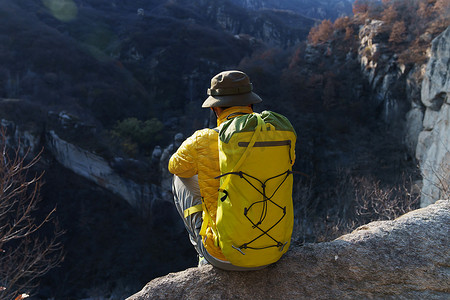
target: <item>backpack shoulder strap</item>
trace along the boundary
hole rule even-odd
[[[226,174],[232,173],[239,169],[240,167],[248,156],[255,143],[257,138],[259,135],[261,131],[265,131],[268,129],[264,126],[264,122],[260,115],[261,114],[255,113],[257,117],[258,121],[258,123],[253,134],[251,139],[245,151],[240,158],[236,164],[233,168],[231,172],[230,172]],[[227,177],[223,182],[219,189],[220,192],[223,192],[225,187],[227,186],[229,182],[231,177],[227,175]],[[222,176],[222,175],[218,177],[215,178],[218,178]]]

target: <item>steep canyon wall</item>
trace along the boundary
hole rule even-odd
[[[170,198],[166,195],[170,190],[170,184],[163,180],[165,189],[161,188],[159,185],[147,182],[142,183],[120,173],[113,165],[122,163],[126,159],[119,157],[113,158],[113,161],[108,161],[103,157],[81,147],[62,138],[53,130],[45,129],[45,125],[40,127],[34,124],[34,128],[30,129],[6,119],[1,119],[1,125],[6,128],[7,137],[6,142],[8,146],[15,148],[20,144],[20,149],[22,156],[29,150],[28,157],[37,155],[42,148],[60,164],[72,172],[113,193],[119,196],[133,207],[137,209],[150,209],[159,201],[164,201]],[[150,173],[153,172],[159,173],[159,165],[153,170],[145,170]],[[133,161],[134,165],[138,165],[144,162]],[[127,167],[132,169],[132,165]],[[65,116],[62,112],[60,115]]]
[[[424,116],[422,120],[422,130],[418,136],[416,152],[416,157],[419,162],[423,177],[423,184],[421,196],[421,206],[424,207],[434,202],[439,199],[448,198],[450,193],[449,189],[450,183],[450,76],[450,27],[433,40],[431,48],[431,55],[426,68],[421,90],[421,100],[425,108]]]
[[[408,70],[405,65],[399,64],[397,54],[388,50],[379,33],[384,22],[376,20],[368,20],[359,33],[360,44],[359,57],[363,73],[369,82],[373,100],[380,109],[382,119],[387,125],[404,122],[404,143],[408,149],[409,155],[417,160],[422,176],[421,206],[424,207],[440,199],[449,198],[450,168],[450,110],[449,106],[450,80],[450,63],[449,59],[450,51],[450,27],[432,41],[428,61],[424,66],[419,64]]]

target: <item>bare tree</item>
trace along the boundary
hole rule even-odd
[[[369,176],[358,176],[345,169],[337,169],[336,174],[340,179],[333,183],[323,190],[315,192],[313,187],[316,183],[313,177],[298,182],[295,187],[293,196],[296,215],[293,237],[297,243],[330,241],[359,227],[373,221],[384,220],[391,220],[412,210],[419,208],[420,190],[415,184],[412,178],[405,175],[398,182],[389,185],[383,184]]]
[[[422,191],[423,194],[431,198],[435,201],[440,200],[450,200],[450,166],[448,163],[448,158],[444,158],[438,165],[436,162],[436,166],[430,163],[422,166],[422,175],[425,181],[427,181],[428,185],[432,186],[435,192],[426,192]],[[450,152],[447,148],[447,157],[450,157]]]
[[[56,209],[44,214],[44,217],[37,219],[37,206],[40,201],[40,190],[43,183],[42,179],[43,173],[31,175],[31,168],[40,160],[40,153],[29,161],[27,161],[28,151],[25,156],[20,156],[20,145],[14,150],[8,148],[6,144],[6,135],[5,130],[1,129],[0,134],[0,268],[0,299],[24,299],[24,293],[29,294],[37,287],[37,279],[45,274],[63,260],[62,247],[58,240],[63,231],[58,230],[56,224],[52,225],[50,221],[54,221],[52,217]],[[48,230],[47,226],[54,231],[49,238],[40,234],[43,230]]]
[[[440,199],[446,200],[450,200],[450,165],[443,163],[442,163],[438,171],[436,171],[437,185],[438,188],[440,192]]]
[[[357,220],[360,226],[374,220],[391,220],[419,207],[420,195],[419,188],[415,187],[412,179],[404,176],[402,182],[397,185],[387,187],[383,187],[379,181],[372,180],[369,178],[356,178],[354,184],[355,187],[356,209]]]

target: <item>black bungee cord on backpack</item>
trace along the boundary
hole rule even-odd
[[[289,176],[295,172],[288,170],[285,172],[262,181],[255,177],[241,171],[237,172],[231,172],[225,173],[214,178],[217,179],[227,175],[237,175],[243,179],[259,193],[263,196],[263,200],[252,203],[248,208],[244,208],[244,214],[245,216],[253,226],[262,232],[262,233],[250,241],[241,245],[240,247],[232,246],[232,247],[244,255],[246,254],[241,249],[248,249],[259,250],[274,247],[280,247],[280,251],[282,251],[287,242],[283,244],[268,233],[271,230],[282,221],[286,214],[286,207],[282,207],[272,200],[272,199],[276,193]],[[260,226],[264,221],[267,215],[268,207],[268,202],[270,202],[283,211],[283,214],[278,221],[266,230],[262,229]],[[284,175],[286,175],[269,198],[266,194],[266,182]],[[264,247],[250,247],[249,245],[263,236],[267,236],[275,242],[275,244]],[[258,222],[254,222],[248,215],[248,213],[253,206],[260,203],[263,205]],[[260,183],[262,190],[255,186],[248,178],[252,178]],[[228,196],[228,192],[223,189],[224,196],[221,197],[221,202],[225,201]]]

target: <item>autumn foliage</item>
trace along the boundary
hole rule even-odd
[[[393,24],[390,36],[389,38],[389,42],[397,44],[402,42],[405,40],[406,36],[406,26],[404,21],[398,21]]]
[[[308,36],[308,40],[312,45],[322,44],[327,41],[332,37],[334,31],[334,27],[332,22],[329,20],[324,20],[317,26],[312,28]]]
[[[450,25],[450,1],[446,0],[385,0],[381,1],[367,0],[356,0],[353,5],[354,18],[344,17],[336,19],[334,23],[329,20],[325,20],[310,30],[308,38],[309,44],[316,46],[325,44],[327,42],[345,43],[352,39],[357,42],[357,31],[359,26],[363,25],[368,20],[381,20],[383,23],[379,33],[385,36],[389,51],[398,54],[400,62],[404,64],[411,64],[422,63],[426,61],[426,50],[432,39]]]

